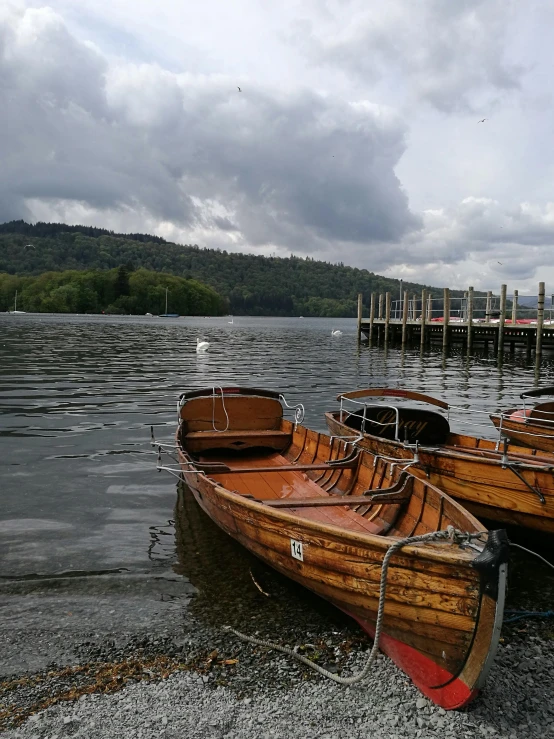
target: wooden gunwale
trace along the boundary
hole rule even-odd
[[[233,507],[233,515],[244,516],[246,520],[259,521],[260,525],[267,526],[274,522],[278,529],[287,532],[287,536],[293,533],[293,528],[301,524],[309,541],[310,534],[315,535],[313,541],[317,541],[317,534],[321,533],[332,538],[329,547],[333,548],[333,537],[339,545],[344,541],[344,553],[356,554],[362,546],[367,557],[372,558],[371,548],[376,550],[376,561],[381,561],[391,543],[401,538],[400,536],[383,536],[378,534],[351,532],[335,525],[326,524],[298,516],[285,510],[270,509],[262,503],[248,499],[215,483],[213,489],[222,502],[226,502]],[[450,571],[448,565],[457,563],[462,565],[473,561],[475,553],[470,550],[448,547],[443,544],[427,543],[423,545],[406,545],[402,550],[402,555],[395,554],[392,560],[402,560],[412,556],[417,560],[413,565],[416,569],[424,563],[433,563],[436,567],[435,571],[442,574]],[[476,523],[474,531],[484,530],[477,520],[473,519]],[[189,473],[184,471],[185,480]],[[442,569],[440,563],[445,563]]]
[[[508,417],[519,409],[514,408],[503,411],[502,416],[492,413],[490,417],[495,427],[499,428],[502,421],[502,431],[508,436],[533,449],[537,449],[554,455],[554,428],[538,423],[533,423],[533,418],[529,417],[521,421],[512,420]]]

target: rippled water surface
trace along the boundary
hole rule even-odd
[[[337,392],[372,385],[400,385],[432,393],[450,402],[489,412],[517,403],[519,392],[539,382],[553,384],[554,363],[546,356],[538,369],[524,354],[506,355],[500,366],[492,353],[466,357],[459,351],[444,356],[441,350],[383,349],[357,345],[354,319],[279,319],[235,317],[233,325],[228,318],[168,319],[133,317],[0,315],[0,483],[2,494],[0,512],[0,577],[15,577],[103,571],[148,572],[171,568],[176,558],[173,518],[176,495],[175,479],[157,472],[149,443],[150,425],[154,425],[158,439],[170,439],[176,425],[176,398],[183,390],[232,382],[282,390],[288,401],[306,404],[306,424],[323,431],[323,411],[334,407]],[[198,355],[194,348],[198,335],[212,342],[208,354]],[[331,328],[342,328],[342,338],[331,337]]]

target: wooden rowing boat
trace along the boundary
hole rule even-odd
[[[356,447],[283,418],[282,396],[270,391],[234,387],[195,391],[181,395],[176,440],[181,473],[199,505],[220,527],[270,566],[320,595],[354,617],[367,632],[374,635],[382,562],[389,547],[399,539],[447,529],[448,525],[471,535],[485,530],[473,516],[433,485]],[[459,708],[471,700],[482,685],[494,656],[502,621],[508,543],[504,531],[494,531],[465,544],[453,539],[407,545],[389,561],[381,647],[428,697],[446,709]]]
[[[554,387],[550,386],[526,391],[520,395],[524,403],[524,407],[508,409],[499,414],[492,414],[490,417],[495,426],[506,436],[527,446],[554,454],[554,404],[552,400],[535,404],[532,408],[525,408],[525,399],[530,398],[535,398],[543,396],[554,396]]]
[[[325,413],[327,425],[332,434],[339,436],[364,431],[358,445],[376,454],[406,462],[412,461],[410,468],[414,475],[423,477],[460,502],[476,516],[506,524],[513,524],[554,533],[554,455],[540,454],[530,448],[510,445],[505,441],[499,450],[495,442],[477,437],[452,433],[447,418],[439,412],[415,407],[403,407],[402,400],[418,401],[448,411],[448,404],[431,396],[404,389],[384,388],[373,388],[341,394],[336,398],[341,401],[341,410]],[[375,403],[374,398],[385,398],[385,402]],[[417,456],[414,446],[418,441]],[[343,401],[349,401],[348,409]]]

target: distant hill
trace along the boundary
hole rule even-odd
[[[286,258],[256,256],[202,248],[195,245],[178,245],[157,237],[141,234],[119,234],[100,228],[51,223],[27,224],[23,220],[0,224],[0,272],[23,276],[53,271],[74,270],[113,269],[124,265],[130,271],[140,268],[172,274],[208,285],[227,300],[230,313],[248,315],[356,316],[357,312],[357,295],[362,292],[367,312],[371,292],[382,293],[390,291],[395,299],[399,294],[401,282],[377,275],[370,271],[293,256]],[[442,289],[414,283],[403,282],[403,289],[419,295],[424,287],[436,297],[442,297]],[[453,291],[452,296],[461,296],[463,292]]]

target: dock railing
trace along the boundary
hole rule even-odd
[[[370,299],[369,322],[363,320],[363,295],[358,295],[358,340],[364,333],[370,342],[385,343],[398,340],[401,334],[402,344],[418,341],[422,346],[428,343],[431,336],[435,341],[441,333],[443,346],[448,346],[452,340],[463,341],[470,349],[475,341],[492,341],[499,352],[503,351],[505,340],[509,345],[511,351],[516,344],[525,344],[529,351],[534,342],[536,353],[541,354],[545,329],[549,329],[547,339],[554,345],[554,334],[550,335],[550,327],[554,327],[554,295],[545,296],[545,286],[541,281],[537,295],[521,295],[517,289],[508,294],[506,285],[502,285],[498,295],[489,290],[486,294],[477,295],[471,286],[461,295],[452,296],[450,289],[444,288],[442,297],[423,289],[420,295],[406,291],[393,298],[391,293],[380,294],[372,293]]]

